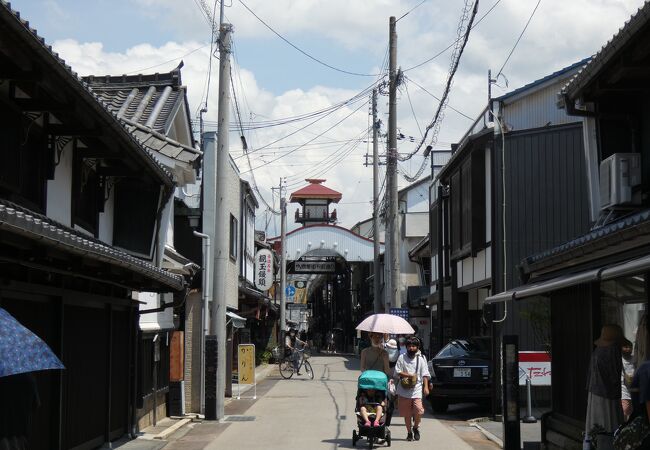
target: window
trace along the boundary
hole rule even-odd
[[[484,146],[480,146],[471,153],[457,170],[451,175],[450,182],[451,210],[451,250],[456,258],[470,254],[474,255],[485,247],[485,213],[486,209],[485,200],[485,152]]]
[[[72,223],[80,226],[91,233],[97,235],[100,205],[103,205],[104,199],[104,190],[97,173],[96,164],[94,160],[83,158],[83,149],[74,149],[73,179],[71,201]]]
[[[601,324],[617,324],[622,328],[626,338],[636,344],[639,329],[645,329],[647,300],[648,296],[646,289],[646,278],[644,274],[604,281],[600,285]],[[644,345],[635,345],[636,351],[648,352]]]
[[[236,260],[238,252],[238,221],[231,213],[230,218],[230,255],[231,259]]]
[[[41,115],[21,114],[8,111],[5,107],[0,109],[0,133],[0,196],[41,213],[45,212],[46,192],[47,158],[48,152],[46,135],[43,131],[41,124]]]
[[[149,258],[152,254],[152,248],[156,224],[160,193],[158,186],[146,185],[135,180],[121,179],[115,184],[114,189],[115,194],[113,244],[121,248]]]

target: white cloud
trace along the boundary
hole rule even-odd
[[[508,89],[493,88],[495,97],[595,53],[642,4],[643,0],[544,0],[504,71],[509,81]],[[399,16],[417,4],[420,0],[245,0],[246,4],[268,23],[298,45],[307,39],[324,43],[332,49],[340,49],[341,61],[328,61],[337,66],[359,69],[359,61],[345,59],[350,51],[365,51],[375,63],[362,70],[375,73],[379,68],[386,50],[389,14]],[[138,71],[167,71],[177,65],[180,56],[199,49],[184,57],[183,82],[187,85],[192,114],[198,109],[205,91],[209,49],[205,42],[208,32],[206,21],[194,2],[179,2],[175,0],[135,0],[157,22],[165,24],[175,36],[186,36],[182,42],[169,42],[159,47],[144,43],[120,52],[107,52],[102,44],[63,40],[55,42],[56,49],[79,74],[117,74]],[[490,15],[474,29],[457,73],[449,104],[474,118],[486,104],[488,68],[495,72],[500,68],[538,0],[502,0]],[[263,164],[313,138],[353,111],[355,105],[342,109],[302,131],[284,139],[251,157],[257,180],[267,199],[271,199],[270,190],[283,175],[293,184],[308,175],[317,174],[327,168],[328,157],[336,159],[351,149],[335,142],[359,136],[368,126],[368,107],[364,108],[316,141],[333,143],[320,146],[308,145],[267,166]],[[331,71],[331,82],[326,85],[311,85],[301,80],[302,89],[292,89],[275,94],[274,86],[259,85],[264,74],[250,72],[246,67],[236,67],[234,75],[243,122],[290,117],[325,108],[351,97],[369,83],[369,79],[360,79],[357,89],[340,89],[342,75]],[[398,60],[401,67],[408,68],[420,63],[443,49],[455,39],[462,2],[431,2],[425,3],[398,22]],[[340,218],[347,227],[370,216],[371,208],[365,204],[372,196],[372,170],[362,165],[369,143],[361,142],[334,169],[322,175],[330,187],[344,193],[342,204],[337,206]],[[227,19],[235,25],[235,39],[253,41],[262,52],[267,41],[277,39],[246,10],[238,0],[233,0],[232,7],[226,9]],[[437,96],[441,95],[448,71],[450,51],[429,63],[407,72],[407,76]],[[297,123],[247,132],[247,141],[253,150],[292,133],[308,122]],[[431,121],[438,102],[411,83],[409,91],[415,115],[421,128]],[[470,121],[448,108],[438,140],[440,147],[456,141],[465,133]],[[405,134],[419,137],[418,128],[403,88],[398,107],[398,125]],[[217,59],[213,63],[212,85],[206,121],[216,121],[217,103]],[[291,76],[297,77],[303,64],[312,64],[287,45],[286,52],[296,55],[297,66]],[[238,134],[233,133],[231,140],[233,157],[241,155]],[[379,101],[381,119],[386,123],[386,96]],[[403,165],[406,171],[415,172],[421,159]],[[241,171],[248,171],[247,158],[236,158]],[[494,3],[483,0],[479,12],[479,17]],[[409,151],[414,144],[401,143],[401,152]]]

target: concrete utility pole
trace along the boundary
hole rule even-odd
[[[401,307],[400,290],[400,270],[398,241],[399,237],[398,206],[397,161],[397,119],[396,115],[397,71],[397,44],[396,19],[392,15],[389,22],[389,111],[388,138],[387,173],[390,189],[387,193],[389,197],[388,219],[390,234],[389,245],[390,291],[386,294],[391,307]]]
[[[377,118],[377,90],[375,87],[372,94],[373,140],[373,230],[374,252],[374,261],[373,265],[374,271],[373,287],[374,301],[374,312],[377,313],[381,312],[382,306],[382,302],[380,296],[380,248],[379,223],[379,173],[378,140],[379,122]]]
[[[227,337],[226,328],[226,294],[227,266],[229,258],[229,221],[226,197],[227,193],[227,172],[229,152],[230,92],[230,62],[232,25],[228,24],[222,24],[220,29],[219,50],[220,57],[219,78],[218,133],[217,142],[217,171],[216,175],[217,185],[214,254],[214,293],[210,332],[217,337],[217,345],[216,416],[217,421],[223,419],[224,415],[226,380],[226,341]]]
[[[280,340],[279,345],[283,349],[286,329],[286,267],[287,259],[286,236],[286,221],[287,217],[286,202],[283,191],[282,180],[280,182],[280,200],[281,222],[281,270],[281,283],[280,290],[281,288],[280,307]]]

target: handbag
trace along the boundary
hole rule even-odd
[[[419,363],[420,357],[418,354],[416,357],[416,364],[415,375],[416,379],[414,381],[412,377],[400,377],[400,384],[403,388],[407,389],[411,389],[414,388],[417,382],[417,378],[419,371]]]
[[[615,431],[614,436],[613,445],[616,450],[632,450],[641,448],[644,441],[650,434],[650,426],[647,420],[644,416],[639,415],[622,425]]]

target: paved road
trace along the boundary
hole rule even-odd
[[[308,380],[305,376],[289,380],[282,380],[276,371],[258,386],[258,400],[246,399],[234,400],[226,406],[227,422],[219,424],[208,422],[190,425],[176,435],[164,450],[263,449],[291,449],[298,448],[321,449],[353,448],[351,440],[352,432],[356,427],[354,408],[359,362],[357,358],[338,355],[316,356],[310,359],[315,371],[315,380]],[[408,446],[412,449],[472,449],[491,450],[497,447],[460,424],[461,428],[457,429],[434,418],[427,412],[421,426],[422,439],[418,442],[407,442],[402,419],[395,415],[391,428],[394,448]],[[356,444],[358,448],[368,447],[365,440]]]

